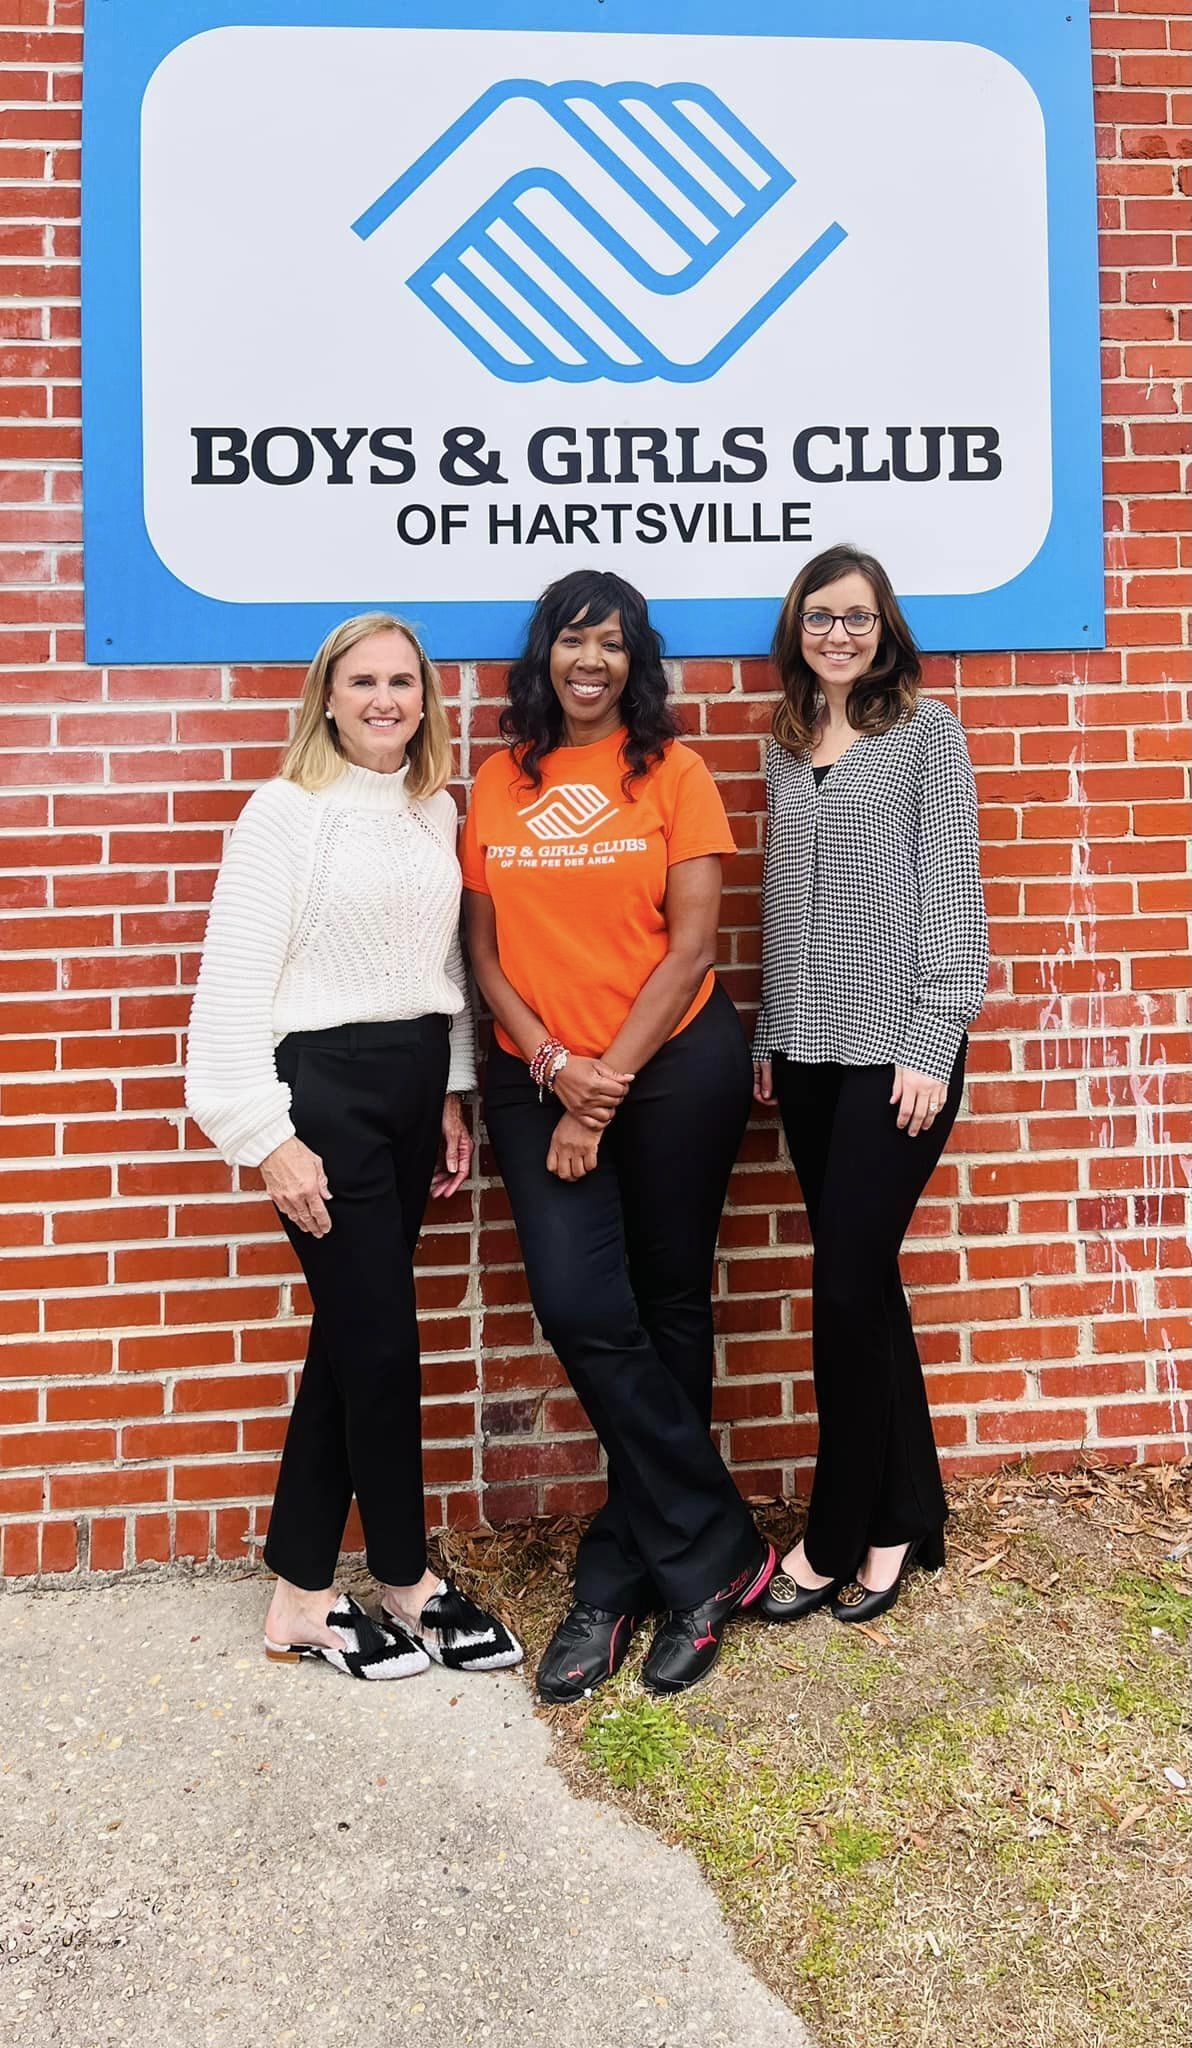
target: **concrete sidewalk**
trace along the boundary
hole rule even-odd
[[[268,1666],[258,1647],[267,1589],[262,1579],[173,1577],[67,1592],[17,1593],[0,1600],[0,2009],[5,2040],[26,2048],[392,2048],[393,2043],[557,2048],[810,2048],[805,2030],[732,1953],[716,1904],[691,1861],[598,1804],[575,1799],[550,1763],[551,1740],[518,1676],[452,1678],[440,1670],[393,1685],[359,1685],[318,1666]]]

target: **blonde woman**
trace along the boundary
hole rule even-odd
[[[265,1626],[266,1655],[290,1662],[317,1658],[358,1679],[404,1678],[440,1661],[459,1671],[514,1665],[522,1650],[500,1623],[427,1568],[421,1458],[419,1349],[412,1258],[428,1195],[451,1196],[467,1176],[473,1151],[458,1097],[475,1083],[473,1032],[458,934],[460,891],[449,730],[437,674],[408,625],[382,613],[350,618],[327,637],[307,672],[295,735],[278,777],[252,794],[232,834],[216,886],[190,1027],[186,1101],[197,1122],[229,1163],[259,1167],[308,1281],[314,1307],[305,1368],[289,1425],[264,1554],[277,1578]],[[382,1591],[379,1622],[333,1585],[340,1543],[353,1492],[360,1506],[368,1564]]]

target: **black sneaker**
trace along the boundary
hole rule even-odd
[[[645,1687],[658,1694],[674,1694],[690,1688],[709,1674],[719,1655],[724,1625],[732,1615],[758,1601],[774,1573],[778,1558],[774,1547],[767,1542],[762,1560],[739,1573],[731,1583],[694,1608],[670,1611],[659,1628],[641,1671]]]
[[[585,1697],[617,1672],[624,1660],[637,1623],[634,1616],[607,1611],[577,1599],[559,1625],[539,1664],[536,1683],[539,1696],[549,1704],[571,1703]]]

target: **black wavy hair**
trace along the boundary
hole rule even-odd
[[[508,679],[508,700],[500,715],[500,734],[512,747],[520,772],[535,792],[543,783],[542,760],[563,742],[564,714],[550,679],[550,648],[564,627],[577,623],[597,625],[619,611],[622,637],[629,657],[629,674],[619,707],[628,733],[622,751],[627,766],[621,789],[627,798],[632,796],[632,784],[663,758],[668,744],[684,731],[668,699],[661,638],[650,622],[645,598],[634,587],[614,574],[582,569],[553,582],[540,597],[530,621],[522,654],[511,666]]]

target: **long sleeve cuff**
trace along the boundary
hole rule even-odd
[[[289,1112],[290,1089],[279,1082],[273,1101],[262,1103],[259,1097],[250,1102],[213,1098],[191,1088],[187,1089],[187,1105],[192,1116],[229,1165],[258,1166],[279,1145],[297,1134]]]
[[[967,1027],[961,1019],[933,1012],[920,1005],[913,1011],[909,1028],[896,1064],[907,1067],[946,1084],[949,1080]]]
[[[447,1086],[448,1092],[462,1094],[474,1090],[477,1085],[477,1076],[472,1045],[457,1046],[452,1042]]]
[[[449,1092],[462,1093],[475,1089],[477,1084],[475,1012],[470,978],[465,968],[458,932],[450,947],[447,965],[448,980],[462,993],[462,1008],[450,1018],[450,1047],[448,1085]]]

